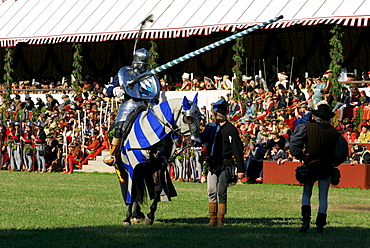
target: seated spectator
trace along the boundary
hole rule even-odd
[[[230,100],[229,107],[228,116],[232,118],[233,117],[237,114],[236,113],[240,111],[240,107],[237,101],[235,100],[237,99],[231,98]]]
[[[284,164],[286,162],[299,162],[298,160],[294,159],[295,158],[291,155],[290,151],[289,146],[286,146],[284,149],[285,154],[286,152],[285,158],[279,159],[278,158],[277,164],[280,165]]]
[[[225,75],[224,74],[223,79],[220,85],[220,89],[223,90],[227,90],[231,89],[232,82],[230,81],[229,76],[230,75]]]
[[[358,137],[358,140],[357,141],[361,143],[366,143],[370,142],[370,135],[369,126],[367,125],[362,125],[361,127],[361,131]]]
[[[370,151],[368,150],[366,150],[366,146],[362,145],[352,145],[350,148],[350,164],[354,165],[355,164],[369,164],[370,162]]]
[[[354,132],[352,128],[348,128],[344,131],[346,132],[341,135],[345,138],[346,141],[350,143],[351,142],[355,142],[356,138],[357,140],[357,136],[356,132]]]
[[[278,131],[279,135],[280,135],[288,139],[289,139],[292,133],[292,131],[290,127],[289,128],[288,124],[283,121],[280,121],[278,124]]]
[[[85,148],[88,155],[84,158],[84,160],[77,165],[76,166],[77,168],[82,169],[82,166],[88,164],[88,160],[90,159],[94,159],[97,155],[99,155],[102,150],[103,149],[99,149],[103,146],[102,145],[97,136],[98,135],[92,135],[90,139],[88,145],[81,145],[81,148]]]
[[[207,90],[214,90],[216,89],[216,85],[214,83],[211,78],[207,77],[204,77],[204,82],[206,91]]]
[[[277,154],[276,152],[272,153],[273,149],[275,148],[276,151],[278,151],[284,148],[286,144],[286,139],[278,134],[277,132],[272,132],[271,135],[271,139],[267,140],[267,149],[265,157],[267,159],[273,160],[272,156]]]
[[[280,101],[278,96],[276,95],[275,94],[272,98],[272,101],[273,99],[271,106],[269,107],[271,108],[266,111],[268,112],[274,112],[276,110],[283,108],[283,105],[281,101]]]
[[[244,116],[250,118],[255,112],[255,107],[253,103],[252,105],[252,100],[248,100],[244,103],[246,103],[245,114]]]
[[[245,167],[246,177],[248,177],[248,181],[246,182],[252,183],[256,183],[256,179],[260,177],[262,173],[263,163],[264,154],[261,148],[255,145],[257,144],[253,142],[249,144],[249,148],[247,152],[247,157],[245,163]]]
[[[360,95],[359,102],[360,100],[360,105],[368,105],[370,102],[370,97],[368,96],[367,95],[365,91],[363,89],[361,92],[360,90]]]
[[[285,150],[283,150],[285,149],[279,146],[280,145],[276,145],[272,148],[271,155],[271,156],[269,160],[276,161],[278,161],[278,164],[280,164],[280,160],[286,159],[287,158],[287,154]]]
[[[191,90],[192,86],[190,80],[189,82],[189,77],[190,77],[189,73],[184,72],[182,76],[182,83],[183,81],[181,88],[178,90],[182,91],[187,90]]]
[[[295,128],[299,125],[304,124],[308,122],[312,121],[312,115],[311,111],[308,110],[308,106],[305,104],[304,104],[300,106],[298,112],[297,119],[294,120],[294,128]]]
[[[62,173],[66,173],[70,174],[73,173],[75,166],[79,164],[82,159],[81,147],[75,143],[70,143],[72,144],[68,145],[68,151],[66,155],[67,165],[66,165],[68,170],[67,170]]]
[[[52,111],[53,110],[55,109],[53,108],[59,106],[59,102],[55,99],[53,97],[51,94],[47,94],[46,97],[47,102],[46,103],[46,107],[47,109]]]

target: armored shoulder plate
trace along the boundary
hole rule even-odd
[[[133,98],[147,100],[153,99],[158,97],[160,90],[160,84],[158,79],[154,76],[149,77],[136,84],[132,87],[128,87],[128,82],[131,81],[137,77],[139,75],[136,75],[134,71],[130,66],[125,66],[127,67],[123,67],[119,70],[118,75],[120,85],[127,95]]]

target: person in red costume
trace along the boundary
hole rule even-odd
[[[353,129],[351,128],[347,128],[345,131],[345,133],[341,135],[344,137],[347,142],[355,142],[356,138],[357,140],[357,135],[354,131],[353,133]]]
[[[88,154],[82,162],[75,166],[79,169],[82,169],[82,166],[87,164],[89,159],[91,158],[95,158],[99,153],[100,155],[101,149],[100,149],[102,146],[100,140],[99,141],[98,136],[94,135],[93,137],[92,135],[89,144],[90,145],[81,145],[81,148],[83,148],[87,149]]]
[[[82,159],[82,155],[80,146],[78,146],[74,143],[70,143],[68,147],[68,151],[66,155],[67,165],[67,169],[69,169],[63,172],[65,173],[69,173],[69,174],[73,173],[74,167],[74,166],[79,164]]]
[[[23,136],[20,136],[20,140],[24,142],[23,151],[23,159],[25,167],[25,171],[28,172],[32,171],[33,158],[33,146],[31,137],[32,135],[32,129],[33,125],[32,122],[27,122],[25,128],[24,133],[23,131]],[[42,171],[37,171],[40,172]]]

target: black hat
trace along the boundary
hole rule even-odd
[[[228,105],[225,99],[220,99],[220,100],[216,102],[213,106],[213,109],[214,111],[219,113],[225,116],[226,116],[227,112]]]
[[[318,110],[312,110],[312,114],[324,120],[329,120],[335,116],[335,114],[336,113],[332,112],[331,107],[327,104],[320,104],[317,109]]]
[[[25,100],[31,100],[31,97],[25,97]]]

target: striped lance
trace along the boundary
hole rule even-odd
[[[144,73],[140,75],[131,82],[130,85],[133,85],[139,82],[145,78],[161,72],[171,67],[203,53],[219,46],[223,45],[228,42],[232,41],[243,36],[268,25],[283,18],[282,14],[279,16],[274,18],[268,21],[261,24],[257,24],[257,25],[240,32],[236,34],[234,34],[228,37],[199,49],[171,61],[156,68]]]

